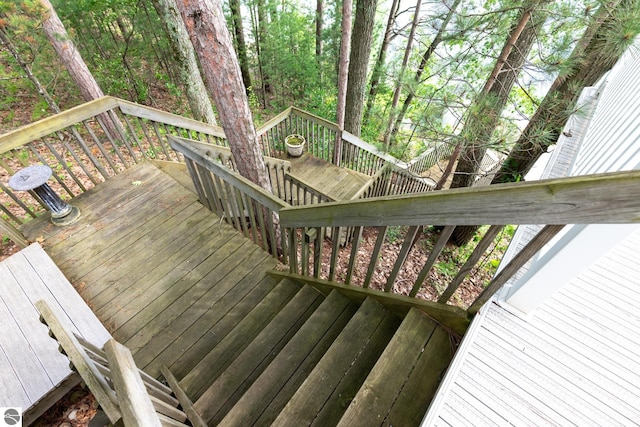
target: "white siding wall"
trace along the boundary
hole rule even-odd
[[[599,89],[599,99],[593,116],[584,135],[575,160],[569,174],[574,176],[636,169],[640,168],[640,54],[634,50],[629,52],[607,77],[606,81]],[[530,315],[537,306],[607,252],[625,237],[636,229],[638,225],[578,225],[568,229],[540,252],[544,254],[533,260],[525,274],[504,292],[502,305],[521,315]],[[573,132],[569,125],[566,132]]]

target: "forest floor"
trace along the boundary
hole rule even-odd
[[[512,235],[513,228],[507,227],[486,252],[482,259],[466,278],[449,302],[466,309],[491,279]],[[41,417],[34,425],[39,426],[58,426],[69,427],[86,426],[95,415],[97,406],[92,395],[81,388],[76,388]],[[472,243],[463,248],[447,245],[441,254],[418,293],[419,298],[435,301],[455,276],[475,245]],[[416,279],[439,235],[437,229],[426,227],[417,236],[408,255],[403,268],[393,285],[393,293],[408,295]],[[383,289],[393,268],[407,231],[407,227],[390,227],[380,254],[376,269],[373,274],[370,287],[379,290]],[[351,283],[355,285],[362,285],[367,274],[366,267],[373,251],[377,236],[377,228],[364,228],[357,256],[358,262],[354,270]],[[33,107],[10,110],[0,110],[0,122],[3,126],[3,132],[34,121]],[[345,280],[352,244],[340,248],[335,275],[338,280]],[[331,242],[325,238],[324,245],[321,277],[327,278],[329,273]],[[0,243],[0,261],[17,252],[19,248],[5,237]],[[27,105],[35,101],[34,97],[24,93],[23,102]],[[433,175],[441,174],[446,164],[434,166]],[[173,111],[165,105],[163,109]],[[170,100],[165,98],[164,100],[171,105]]]

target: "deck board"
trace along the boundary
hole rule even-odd
[[[330,163],[315,157],[308,153],[298,158],[288,158],[291,163],[291,170],[290,174],[295,178],[299,179],[325,194],[335,200],[348,200],[358,192],[364,185],[370,177],[364,174],[348,169],[338,167]]]
[[[638,307],[640,303],[637,261],[622,265],[619,260],[640,242],[640,229],[541,304],[527,322],[494,304],[489,306],[453,382],[449,387],[437,421],[459,426],[460,409],[450,403],[460,401],[470,416],[487,417],[487,425],[504,425],[503,420],[490,416],[498,410],[507,423],[518,425],[605,425],[618,426],[635,425],[640,418],[640,339],[638,335]],[[601,283],[607,283],[606,292]],[[471,396],[479,396],[477,402]]]
[[[115,338],[131,347],[138,365],[156,377],[162,365],[171,366],[174,372],[186,372],[195,359],[210,351],[210,343],[202,337],[219,331],[219,324],[231,324],[224,316],[233,306],[247,304],[246,310],[250,310],[251,300],[243,301],[258,286],[265,286],[265,293],[274,286],[273,279],[267,278],[266,271],[276,265],[275,260],[199,203],[195,194],[150,163],[143,163],[135,166],[71,201],[82,211],[82,217],[77,223],[65,228],[52,227],[48,222],[48,214],[23,225],[23,231],[29,239],[40,239],[51,257],[75,286],[103,324],[112,331]]]
[[[0,323],[2,330],[0,337],[0,369],[2,373],[2,386],[0,390],[0,407],[17,406],[26,411],[25,420],[30,422],[79,381],[69,368],[67,358],[59,352],[57,343],[48,336],[48,328],[39,321],[39,313],[35,307],[35,302],[43,300],[65,312],[74,330],[94,345],[102,345],[110,336],[83,301],[69,282],[38,244],[34,243],[0,263]]]

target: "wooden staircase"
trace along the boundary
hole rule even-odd
[[[447,331],[416,308],[411,308],[402,320],[370,296],[359,305],[334,289],[326,295],[311,285],[301,285],[285,277],[279,281],[227,335],[180,380],[167,367],[160,369],[168,385],[163,385],[136,367],[128,349],[111,338],[102,350],[81,340],[45,302],[36,304],[65,354],[91,390],[111,422],[117,425],[186,426],[187,419],[192,426],[246,426],[253,425],[298,426],[305,425],[328,426],[419,425],[429,405],[444,372],[450,363],[454,349]]]
[[[359,306],[334,289],[326,296],[310,285],[301,286],[288,279],[282,279],[262,301],[187,374],[179,381],[179,385],[193,403],[193,408],[208,425],[235,426],[260,425],[419,425],[440,380],[453,355],[449,335],[443,328],[416,309],[411,309],[404,319],[400,319],[370,297]]]

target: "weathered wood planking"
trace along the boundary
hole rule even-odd
[[[110,336],[104,327],[94,315],[62,273],[38,244],[34,243],[0,263],[0,323],[4,331],[0,335],[0,366],[3,385],[0,389],[0,406],[20,406],[26,411],[25,420],[32,420],[45,410],[79,381],[74,374],[71,382],[72,372],[69,368],[67,358],[59,352],[56,342],[49,337],[47,327],[39,322],[39,313],[34,306],[37,301],[44,300],[66,314],[68,322],[83,338],[100,347]]]
[[[61,228],[50,226],[47,218],[37,218],[22,227],[31,239],[42,237],[53,259],[60,262],[65,272],[78,286],[88,303],[105,325],[115,331],[114,337],[131,347],[137,365],[156,377],[162,365],[170,366],[173,372],[183,372],[182,362],[190,369],[196,359],[208,353],[214,344],[205,339],[211,331],[229,330],[232,323],[224,315],[237,305],[243,306],[248,312],[261,296],[274,286],[275,280],[265,276],[267,270],[275,266],[275,261],[198,202],[196,195],[148,162],[137,165],[73,200],[83,213],[81,220],[69,227]],[[248,302],[243,299],[250,295],[255,295]],[[265,290],[255,290],[258,286],[265,286]]]
[[[349,200],[367,183],[370,177],[364,174],[348,169],[338,167],[330,163],[312,156],[311,154],[306,153],[298,159],[291,158],[291,170],[290,174],[294,177],[301,180],[335,200]]]

